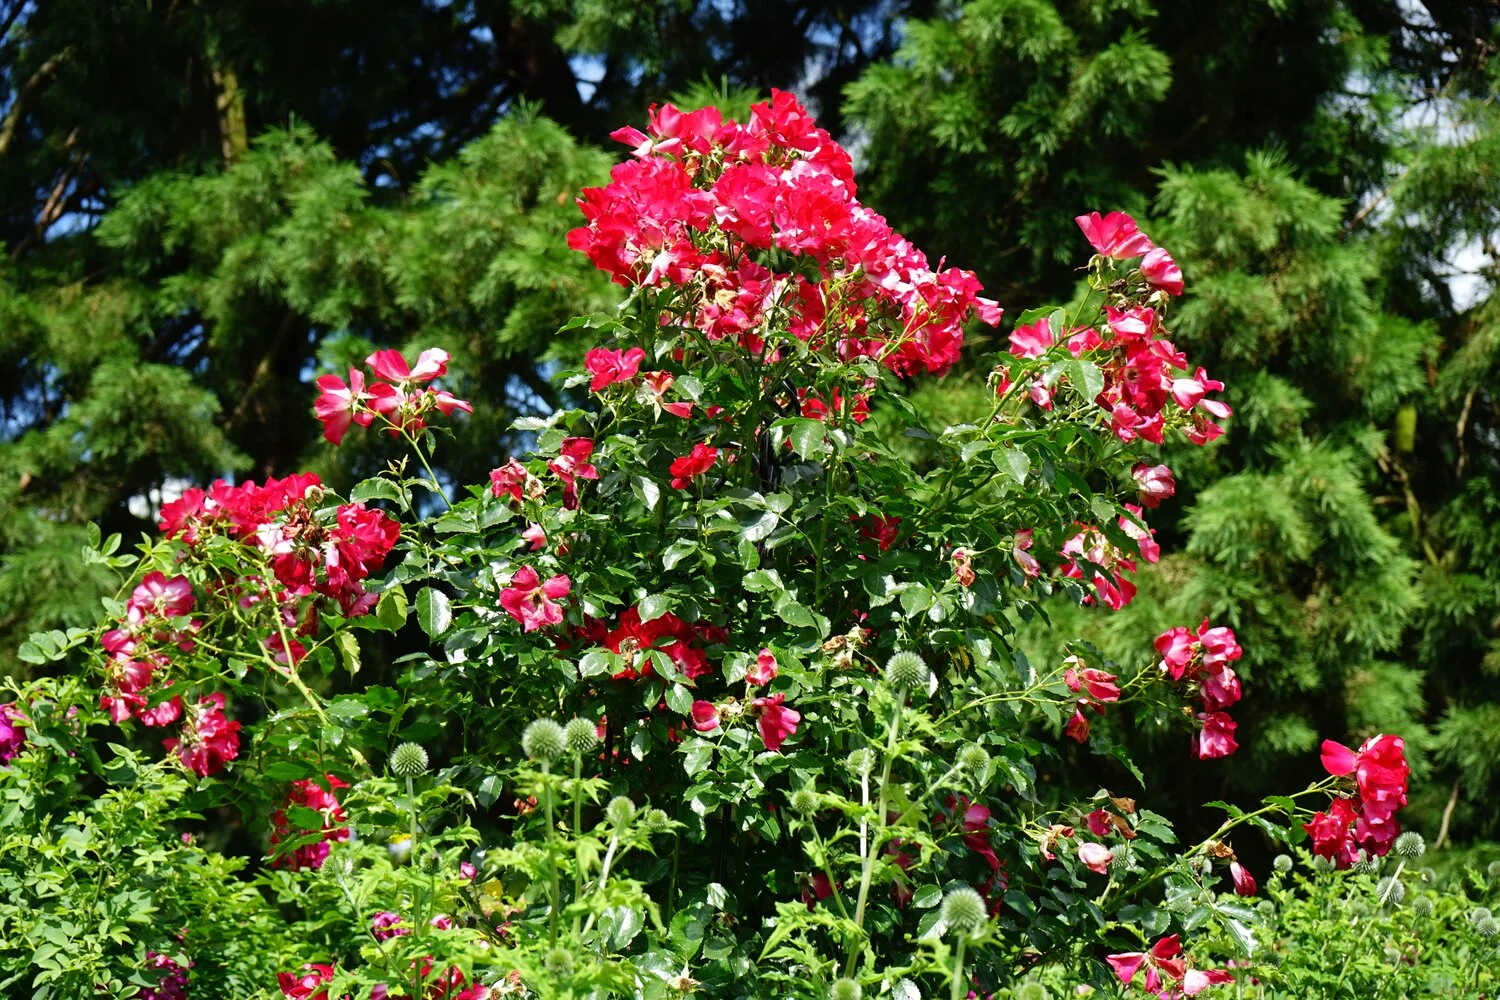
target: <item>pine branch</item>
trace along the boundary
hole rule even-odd
[[[10,109],[0,124],[0,157],[4,157],[8,151],[24,115],[27,101],[48,84],[61,66],[71,55],[72,50],[70,46],[45,61],[19,89]]]

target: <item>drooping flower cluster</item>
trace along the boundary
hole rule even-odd
[[[284,997],[288,1000],[329,1000],[325,984],[332,980],[335,971],[333,965],[308,963],[299,972],[281,972],[277,973],[278,985]]]
[[[24,749],[26,742],[25,732],[26,727],[21,720],[23,716],[14,703],[0,704],[0,766],[5,766]]]
[[[1404,754],[1404,739],[1391,735],[1380,735],[1367,740],[1357,752],[1329,739],[1323,743],[1321,756],[1324,767],[1335,777],[1353,776],[1354,794],[1334,798],[1326,812],[1318,812],[1304,828],[1312,839],[1314,852],[1343,868],[1358,860],[1360,848],[1372,856],[1385,856],[1401,831],[1394,814],[1407,803],[1407,786],[1410,770]]]
[[[1129,986],[1141,970],[1145,970],[1143,985],[1145,990],[1160,997],[1194,996],[1214,985],[1234,982],[1233,975],[1223,970],[1201,970],[1189,968],[1187,960],[1183,958],[1179,934],[1159,939],[1147,952],[1110,954],[1106,959],[1123,985]]]
[[[223,693],[215,692],[201,697],[197,706],[187,709],[187,715],[179,738],[164,740],[164,746],[169,752],[175,751],[184,766],[198,775],[206,777],[221,770],[238,755],[240,722],[227,719],[224,711],[225,699]]]
[[[1236,722],[1224,711],[1241,699],[1241,685],[1230,663],[1243,655],[1232,629],[1225,627],[1211,627],[1205,618],[1196,631],[1178,625],[1155,638],[1155,647],[1162,658],[1159,669],[1174,682],[1186,680],[1190,693],[1195,691],[1203,710],[1197,714],[1199,729],[1194,745],[1195,755],[1202,759],[1225,757],[1239,749],[1235,737]]]
[[[563,440],[557,457],[547,463],[547,470],[557,476],[563,487],[564,509],[575,510],[579,505],[578,480],[598,480],[598,471],[590,462],[594,446],[593,440],[585,437],[570,437]],[[525,500],[539,501],[546,496],[548,486],[517,460],[511,459],[507,464],[490,472],[491,490],[495,498],[508,497],[513,507]]]
[[[378,417],[392,436],[406,435],[412,437],[425,428],[435,412],[449,418],[456,409],[472,413],[472,406],[443,389],[436,389],[427,384],[447,373],[448,352],[432,348],[422,351],[415,366],[410,366],[400,352],[388,349],[374,352],[365,360],[376,380],[367,382],[364,370],[350,367],[348,382],[333,374],[318,377],[317,383],[320,393],[314,405],[316,416],[324,424],[324,437],[335,446],[340,445],[350,426],[369,427]]]
[[[300,844],[288,852],[278,854],[272,861],[273,866],[289,868],[295,870],[320,868],[330,853],[331,843],[347,841],[350,836],[346,814],[336,795],[336,789],[349,787],[347,783],[328,773],[322,782],[310,779],[294,780],[285,805],[273,813],[271,843],[273,848],[287,840],[319,837],[311,842]],[[288,817],[287,809],[295,806],[304,807],[320,814],[323,821],[320,829],[296,829]]]
[[[608,186],[585,189],[579,203],[588,224],[569,233],[568,242],[623,286],[685,286],[684,319],[710,340],[732,339],[759,353],[771,328],[784,329],[815,346],[831,348],[842,357],[875,356],[897,373],[943,372],[956,361],[963,341],[962,325],[971,314],[994,326],[1001,316],[997,304],[979,296],[980,286],[972,273],[955,268],[933,270],[924,255],[857,200],[851,158],[789,93],[773,90],[771,101],[753,106],[747,124],[725,119],[716,107],[684,114],[670,104],[652,109],[647,132],[624,127],[612,135],[633,148],[634,158],[614,167]],[[589,367],[594,391],[634,378],[642,358],[627,353],[593,355]],[[815,275],[776,273],[756,257],[772,249],[808,260]]]
[[[1090,722],[1083,712],[1085,708],[1102,715],[1105,711],[1105,704],[1119,701],[1121,692],[1115,675],[1096,668],[1079,667],[1077,657],[1071,657],[1072,664],[1064,670],[1064,681],[1069,690],[1075,693],[1086,692],[1085,696],[1078,699],[1073,715],[1065,727],[1066,735],[1080,743],[1087,741],[1090,730]]]
[[[1081,526],[1081,530],[1064,544],[1061,551],[1063,558],[1058,570],[1063,577],[1090,581],[1099,599],[1112,610],[1119,610],[1133,601],[1137,586],[1124,574],[1134,572],[1137,568],[1135,557],[1119,548],[1097,527]],[[1140,557],[1152,564],[1160,560],[1160,547],[1154,538],[1154,531],[1142,527],[1129,517],[1121,516],[1118,525],[1135,543]],[[1033,575],[1027,564],[1036,562],[1017,548],[1016,557],[1028,574]],[[1126,509],[1137,518],[1141,518],[1141,508],[1127,504]]]

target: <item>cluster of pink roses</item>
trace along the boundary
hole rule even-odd
[[[1204,710],[1197,714],[1199,731],[1194,744],[1195,755],[1202,759],[1225,757],[1239,749],[1234,735],[1237,723],[1224,711],[1240,700],[1242,687],[1229,662],[1239,659],[1243,653],[1232,630],[1226,627],[1210,627],[1206,618],[1196,631],[1178,625],[1155,638],[1155,647],[1162,657],[1160,668],[1173,681],[1187,680],[1191,690],[1195,689]]]
[[[1143,987],[1146,991],[1166,1000],[1183,996],[1194,996],[1215,985],[1235,982],[1233,974],[1223,970],[1201,970],[1190,968],[1182,953],[1179,935],[1173,935],[1159,940],[1146,952],[1112,954],[1105,957],[1122,984],[1129,986],[1144,967]]]
[[[651,110],[647,133],[627,126],[613,136],[633,148],[634,158],[614,167],[608,186],[585,189],[579,203],[588,224],[569,233],[568,242],[623,286],[687,286],[693,294],[680,298],[686,321],[712,340],[735,338],[753,352],[763,350],[762,332],[773,323],[818,346],[829,345],[843,357],[874,356],[899,373],[943,372],[956,362],[963,338],[962,325],[971,314],[994,326],[1000,320],[999,306],[977,294],[982,289],[972,273],[956,268],[934,271],[921,251],[893,231],[884,218],[858,203],[850,155],[816,124],[792,94],[773,89],[771,101],[754,105],[748,124],[725,119],[716,107],[684,114],[670,104]],[[818,278],[776,273],[754,259],[756,251],[774,250],[810,259]],[[622,357],[617,368],[593,365],[596,383],[640,360]]]
[[[147,699],[154,679],[171,667],[171,650],[190,652],[202,623],[189,618],[196,604],[191,582],[183,574],[169,579],[158,570],[144,576],[127,602],[125,618],[100,637],[106,657],[106,686],[99,703],[117,723],[133,717],[147,726],[164,726],[183,718],[178,737],[162,741],[169,752],[175,750],[183,765],[203,777],[221,770],[238,755],[240,723],[226,718],[224,696],[217,692],[200,696],[197,703],[185,707],[179,695],[169,695],[152,703]],[[163,680],[158,691],[168,691],[174,682]]]
[[[146,953],[147,965],[160,973],[161,977],[154,986],[141,987],[135,995],[135,1000],[188,1000],[189,971],[195,963],[189,961],[185,967],[170,956],[149,949]]]
[[[335,446],[339,446],[352,423],[368,428],[379,416],[391,436],[414,435],[425,428],[434,411],[448,418],[456,409],[472,413],[472,405],[444,390],[422,386],[446,374],[449,355],[441,349],[431,348],[421,352],[415,367],[410,367],[400,352],[386,349],[374,352],[365,360],[377,379],[368,383],[362,369],[350,368],[347,383],[337,375],[325,375],[316,379],[320,394],[315,403],[315,413],[324,426],[324,437]]]
[[[1110,541],[1103,531],[1095,527],[1080,525],[1081,530],[1066,542],[1061,551],[1063,558],[1058,570],[1063,577],[1081,580],[1088,579],[1099,599],[1112,610],[1119,610],[1133,601],[1137,586],[1124,574],[1136,571],[1137,565],[1134,557]],[[1156,563],[1160,557],[1160,547],[1154,538],[1154,530],[1142,527],[1131,517],[1121,516],[1117,522],[1121,530],[1135,542],[1139,556],[1149,563]],[[1141,518],[1141,508],[1126,503],[1125,508],[1136,518]],[[1087,577],[1082,562],[1092,564]]]
[[[1353,776],[1355,786],[1353,794],[1334,798],[1326,812],[1319,812],[1303,827],[1312,838],[1314,852],[1343,868],[1357,860],[1361,848],[1372,856],[1385,856],[1401,831],[1394,813],[1407,804],[1407,786],[1410,770],[1404,754],[1404,741],[1399,736],[1379,735],[1367,740],[1357,752],[1329,739],[1322,744],[1322,763],[1332,776]]]
[[[273,866],[293,869],[320,869],[330,852],[330,843],[347,841],[350,836],[346,814],[336,795],[336,789],[349,787],[347,783],[331,774],[325,774],[323,780],[303,779],[294,781],[284,806],[273,813],[271,843],[273,848],[284,841],[317,834],[321,838],[301,845],[273,859]],[[315,830],[293,829],[286,810],[294,806],[304,807],[320,814],[323,819],[322,828]]]

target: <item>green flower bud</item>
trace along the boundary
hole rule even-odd
[[[564,730],[558,723],[550,719],[537,719],[528,725],[522,736],[522,747],[525,754],[530,758],[548,762],[554,761],[563,755],[567,746]]]
[[[978,744],[968,744],[958,753],[958,763],[961,768],[982,781],[987,777],[991,763],[991,757],[987,750]]]
[[[1415,860],[1421,858],[1426,850],[1425,841],[1421,834],[1415,831],[1407,831],[1398,836],[1394,845],[1394,849],[1398,856],[1407,860]]]
[[[846,765],[856,777],[869,774],[873,771],[874,761],[874,754],[867,748],[860,748],[851,752],[846,759]]]
[[[1256,907],[1259,914],[1264,918],[1269,919],[1273,917],[1275,913],[1275,904],[1269,900],[1261,900]]]
[[[857,981],[847,978],[842,978],[835,981],[830,988],[829,996],[830,1000],[861,1000],[862,994],[862,988]]]
[[[885,678],[888,684],[895,688],[901,689],[925,686],[929,673],[927,665],[921,656],[911,651],[899,651],[888,659],[885,669]]]
[[[666,812],[658,808],[652,808],[646,812],[644,822],[649,833],[658,834],[671,830],[671,820]]]
[[[429,766],[429,757],[427,752],[421,745],[411,742],[403,742],[396,747],[390,756],[388,763],[393,774],[404,777],[414,777],[425,773]]]
[[[1428,917],[1433,913],[1434,907],[1433,901],[1430,896],[1423,895],[1414,899],[1411,908],[1414,914],[1419,917]]]
[[[1332,862],[1321,856],[1314,856],[1311,863],[1311,867],[1316,874],[1327,874],[1333,870]]]
[[[810,815],[818,811],[819,797],[816,791],[808,784],[794,791],[790,797],[790,804],[793,811],[803,815]]]
[[[575,717],[569,721],[564,729],[564,736],[568,753],[576,757],[584,755],[594,748],[598,743],[596,727],[585,719]]]
[[[1405,898],[1406,889],[1401,880],[1392,876],[1388,876],[1380,880],[1376,890],[1377,898],[1383,907],[1398,907]]]
[[[1294,865],[1294,861],[1289,855],[1283,854],[1278,854],[1273,860],[1273,869],[1278,873],[1285,874],[1290,872]]]
[[[626,796],[616,796],[609,801],[606,807],[606,817],[610,824],[616,827],[622,827],[629,826],[636,817],[636,805]]]
[[[573,969],[574,959],[572,952],[562,947],[557,947],[549,950],[544,957],[544,966],[549,973],[558,976],[565,976],[570,975]]]
[[[971,936],[984,926],[987,918],[986,906],[981,896],[972,888],[965,886],[959,886],[950,891],[943,900],[941,910],[941,918],[951,932],[961,936]]]

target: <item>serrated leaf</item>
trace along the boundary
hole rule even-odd
[[[788,439],[797,453],[806,458],[813,458],[826,452],[828,448],[826,441],[827,430],[820,421],[808,418],[798,418],[787,422]]]
[[[661,617],[669,610],[673,602],[672,596],[664,594],[651,594],[642,599],[639,604],[639,610],[640,620],[642,624],[652,621]]]
[[[365,502],[376,499],[381,499],[403,504],[407,499],[401,488],[393,482],[382,477],[374,477],[363,481],[354,486],[350,491],[349,498],[351,502]]]
[[[1023,485],[1031,467],[1031,461],[1029,455],[1023,450],[1019,448],[1008,448],[1000,450],[1000,454],[1003,458],[1005,468],[1015,480],[1018,485]]]
[[[741,517],[739,523],[745,540],[753,543],[762,541],[774,531],[778,522],[778,516],[775,512],[767,510],[751,512]]]
[[[756,570],[745,574],[742,583],[745,590],[751,593],[764,594],[768,593],[777,594],[783,593],[785,588],[776,570]]]
[[[361,668],[360,653],[357,637],[351,632],[343,631],[336,634],[335,641],[340,653],[343,664],[351,676],[357,674]]]
[[[438,639],[452,626],[452,612],[448,597],[443,593],[431,587],[425,587],[417,594],[416,607],[419,626],[431,639]]]
[[[376,619],[385,629],[397,632],[405,623],[408,612],[408,602],[402,586],[397,585],[391,587],[382,593],[377,604]]]
[[[914,617],[932,606],[932,592],[923,584],[910,584],[902,591],[900,597],[900,603],[907,617]]]
[[[1104,385],[1103,374],[1097,366],[1091,362],[1078,359],[1065,362],[1065,371],[1072,383],[1088,401],[1092,401],[1102,392]]]
[[[686,716],[690,714],[693,701],[692,691],[682,684],[674,684],[667,688],[664,699],[669,709],[677,714]]]
[[[776,606],[776,613],[784,622],[795,627],[812,627],[816,625],[816,620],[810,609],[788,597],[784,597]]]
[[[939,885],[929,884],[916,889],[911,901],[913,906],[919,909],[928,909],[938,905],[942,899],[942,891]]]

